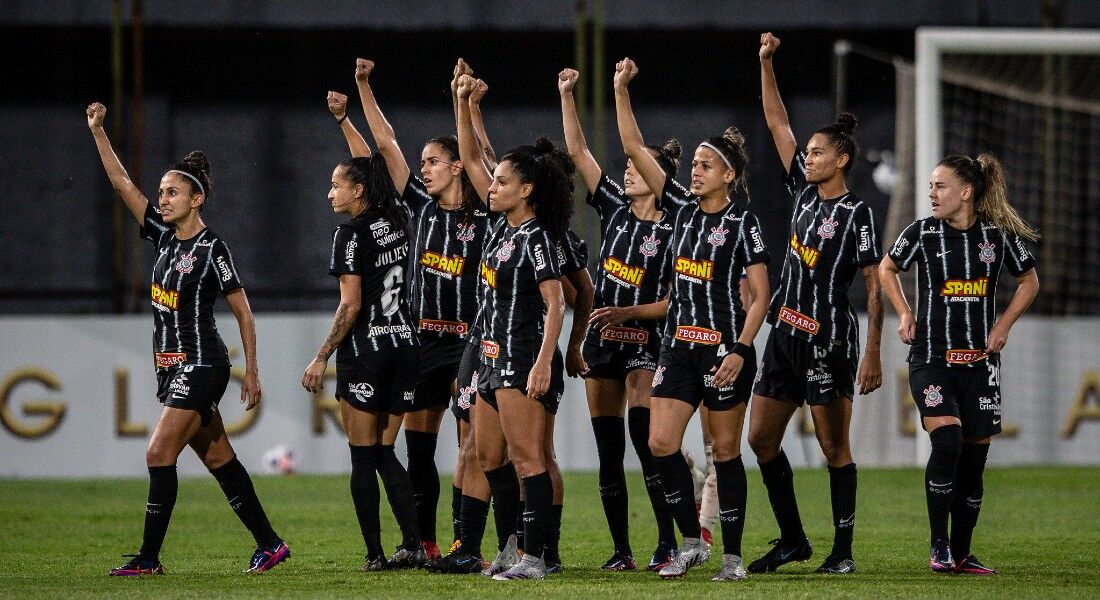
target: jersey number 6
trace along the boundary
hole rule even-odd
[[[385,275],[383,279],[383,292],[381,296],[381,305],[384,316],[389,317],[396,313],[399,307],[399,297],[403,280],[403,266],[393,266]]]

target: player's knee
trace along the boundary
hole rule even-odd
[[[715,440],[712,443],[713,460],[716,462],[723,462],[735,459],[740,455],[740,449],[733,444],[731,440],[725,440],[721,441]]]
[[[666,439],[662,436],[658,435],[651,435],[649,439],[649,447],[653,456],[667,456],[679,450],[678,445],[674,444],[672,440]]]
[[[775,439],[774,436],[768,435],[759,430],[750,429],[748,439],[749,446],[753,451],[759,462],[768,462],[777,456],[780,448],[780,440]]]
[[[820,447],[827,461],[830,466],[843,466],[851,462],[851,454],[849,444],[844,440],[825,439],[820,441]]]

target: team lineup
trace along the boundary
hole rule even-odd
[[[565,148],[542,137],[497,156],[486,133],[480,104],[489,87],[459,58],[450,81],[456,133],[443,132],[423,144],[418,165],[409,165],[369,83],[375,63],[358,58],[354,77],[374,150],[349,116],[347,96],[330,90],[326,99],[351,154],[333,169],[328,197],[332,211],[347,218],[333,233],[328,271],[338,282],[340,299],[331,328],[300,379],[305,390],[319,392],[334,353],[337,397],[351,460],[350,493],[365,548],[364,572],[420,567],[442,574],[480,574],[496,580],[541,579],[564,570],[560,536],[566,493],[554,449],[555,418],[568,376],[583,378],[599,460],[599,491],[609,535],[607,571],[649,570],[676,579],[709,560],[716,542],[722,547],[713,581],[736,581],[814,556],[801,521],[791,466],[781,446],[794,412],[807,404],[828,469],[834,539],[816,572],[837,575],[854,572],[857,472],[849,441],[853,401],[880,388],[884,293],[900,317],[899,340],[909,346],[910,388],[931,444],[924,480],[929,526],[929,567],[936,573],[993,575],[971,550],[984,492],[983,474],[991,440],[1001,429],[1000,355],[1012,327],[1039,292],[1036,262],[1025,243],[1039,237],[1008,203],[1004,169],[993,155],[948,155],[929,175],[931,217],[912,222],[884,254],[872,209],[847,187],[857,153],[855,117],[843,112],[802,142],[794,136],[772,67],[781,40],[768,32],[760,36],[760,94],[764,116],[785,175],[788,199],[750,198],[747,141],[734,126],[697,144],[691,157],[689,186],[677,182],[683,149],[676,140],[647,145],[631,105],[630,84],[640,70],[629,57],[616,64],[613,82],[616,120],[627,163],[621,180],[604,170],[588,149],[573,95],[579,72],[566,68],[557,75]],[[204,221],[201,212],[213,193],[210,164],[198,151],[165,171],[154,203],[131,182],[104,131],[106,107],[95,102],[86,108],[88,123],[107,176],[156,252],[151,283],[157,397],[164,407],[146,452],[149,488],[141,547],[110,576],[165,574],[159,557],[177,497],[176,459],[188,445],[214,476],[256,545],[246,572],[265,572],[291,557],[290,545],[276,532],[225,432],[218,406],[230,379],[230,358],[213,319],[216,297],[224,296],[240,328],[245,364],[240,401],[251,411],[261,400],[254,318],[230,248]],[[760,470],[778,532],[770,550],[751,562],[742,555],[746,511],[748,483],[741,448],[747,419],[747,440]],[[631,545],[625,458],[628,438],[638,456],[658,537],[640,566]],[[438,434],[448,408],[455,418],[460,445],[451,494],[452,542],[444,553],[436,517],[441,490],[435,455]],[[753,202],[783,202],[791,211],[788,248],[767,249]],[[575,180],[583,184],[602,233],[597,253],[571,228]],[[682,449],[686,429],[699,411],[707,457],[701,470]],[[393,554],[382,547],[380,480],[401,533]],[[867,329],[863,342],[848,290],[860,274],[867,289]],[[994,292],[1003,266],[1017,281],[1011,300],[998,315]],[[914,312],[898,278],[918,263]],[[780,261],[778,286],[769,289],[768,263]],[[497,539],[482,546],[491,507]],[[403,465],[394,446],[403,428],[408,455]],[[772,327],[762,350],[752,343],[766,321]],[[572,310],[572,327],[564,332],[566,305]]]

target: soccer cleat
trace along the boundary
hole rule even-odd
[[[130,576],[153,575],[164,575],[164,570],[162,564],[157,560],[146,560],[139,554],[135,555],[124,555],[132,558],[121,566],[111,569],[108,574],[110,576]]]
[[[816,570],[815,573],[830,574],[846,574],[856,572],[856,565],[853,558],[834,554],[830,554]]]
[[[448,554],[453,554],[461,548],[462,544],[460,539],[455,539],[449,547]]]
[[[731,554],[723,554],[722,563],[720,570],[712,579],[712,581],[739,581],[747,578],[747,574],[745,570],[742,558],[739,556]]]
[[[563,572],[563,566],[559,557],[551,562],[544,559],[544,563],[546,566],[546,574],[555,574]]]
[[[801,562],[809,559],[812,555],[812,545],[808,539],[793,543],[787,542],[777,538],[769,541],[774,547],[762,557],[749,564],[748,571],[752,573],[774,572],[777,568],[787,563],[796,561]]]
[[[948,541],[940,539],[933,542],[930,551],[930,567],[933,572],[940,573],[951,573],[955,571],[956,566],[952,557]]]
[[[428,566],[428,569],[435,573],[446,574],[478,574],[485,568],[485,564],[481,556],[476,555],[460,550],[459,550],[444,557]]]
[[[955,567],[954,572],[958,574],[985,575],[996,575],[997,571],[982,564],[974,555],[970,554],[958,562]]]
[[[635,561],[631,555],[616,551],[606,563],[601,566],[601,570],[608,571],[632,571],[637,569]]]
[[[701,538],[709,545],[713,545],[713,536],[709,528],[705,527],[701,527]]]
[[[691,567],[701,564],[709,559],[709,545],[700,539],[689,542],[690,538],[685,538],[676,556],[673,560],[658,571],[659,576],[665,579],[683,577]]]
[[[495,576],[508,570],[517,565],[521,560],[518,548],[518,537],[512,533],[507,540],[505,548],[499,551],[491,564],[480,573],[485,576]]]
[[[426,555],[426,562],[428,563],[436,561],[441,558],[441,552],[437,543],[434,541],[423,540],[421,543]]]
[[[427,555],[423,546],[418,545],[415,549],[411,550],[400,546],[389,560],[389,568],[394,569],[406,569],[423,567],[427,561]]]
[[[677,550],[675,546],[669,545],[663,543],[658,545],[651,558],[651,560],[647,566],[647,570],[652,571],[658,571],[667,565],[671,563],[676,556]]]
[[[362,572],[375,572],[388,570],[390,566],[384,556],[379,556],[373,559],[367,557],[367,561],[359,570]]]
[[[527,554],[516,564],[507,570],[493,575],[493,579],[499,581],[529,579],[545,579],[547,572],[546,563],[540,558]]]
[[[267,571],[291,557],[291,550],[285,542],[281,541],[273,546],[266,548],[257,547],[250,561],[250,567],[243,572],[259,573]]]

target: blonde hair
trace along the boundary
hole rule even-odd
[[[981,153],[976,159],[963,155],[952,155],[940,161],[939,165],[951,168],[962,181],[972,187],[975,201],[975,207],[978,214],[1002,230],[1034,242],[1039,239],[1038,231],[1026,222],[1010,204],[1007,195],[1007,188],[1003,166],[993,154]]]

